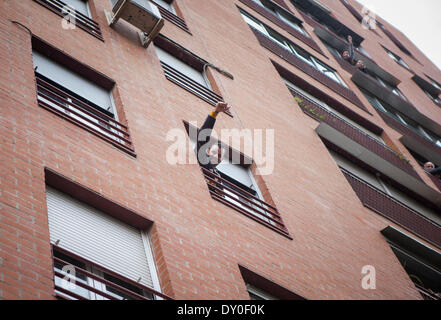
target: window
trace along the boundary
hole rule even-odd
[[[164,0],[153,0],[154,2],[163,8],[176,15],[176,11],[173,5],[173,1],[169,2]]]
[[[250,298],[250,300],[278,300],[277,298],[268,293],[249,284],[247,284],[247,290],[249,294]]]
[[[414,120],[408,117],[392,107],[388,105],[384,102],[375,97],[363,90],[361,90],[362,92],[373,107],[382,112],[387,114],[400,122],[405,126],[413,130],[413,131],[436,145],[436,146],[441,147],[441,137],[437,135],[430,130],[422,126]]]
[[[92,17],[90,10],[89,5],[87,0],[33,0],[36,2],[51,10],[53,12],[64,18],[69,21],[75,23],[75,25],[101,40],[104,41],[98,23],[91,19]]]
[[[204,71],[203,63],[200,58],[196,59],[192,55],[192,59],[197,60],[198,69],[184,61],[179,59],[170,53],[162,49],[158,46],[155,46],[155,50],[163,68],[166,78],[171,81],[204,100],[214,106],[219,101],[223,100],[221,96],[211,90],[211,85]]]
[[[300,33],[308,37],[309,37],[309,35],[304,29],[302,25],[294,19],[292,18],[291,14],[273,4],[269,1],[265,0],[253,0],[254,2],[263,7],[274,14],[274,15],[278,17],[287,24],[293,28]]]
[[[48,186],[46,191],[50,238],[51,243],[54,247],[54,260],[56,292],[66,298],[74,298],[78,296],[88,299],[126,299],[131,298],[119,290],[117,286],[111,286],[115,284],[150,299],[153,298],[152,292],[159,289],[159,284],[155,269],[147,232],[136,228],[123,222],[68,195]],[[73,288],[64,288],[62,284],[63,268],[67,263],[78,267],[76,280],[80,283]],[[91,273],[111,282],[107,285],[86,272]],[[97,289],[104,294],[102,295],[94,291],[90,287]]]
[[[169,53],[158,47],[155,47],[156,52],[159,59],[162,63],[165,63],[171,67],[177,70],[199,84],[205,87],[211,89],[210,84],[206,77],[204,73],[190,66],[184,62],[178,59]]]
[[[270,208],[260,203],[256,203],[252,197],[247,196],[247,193],[263,201],[265,200],[258,187],[250,168],[238,164],[234,164],[229,161],[224,159],[216,168],[221,177],[233,184],[236,188],[234,188],[231,184],[227,184],[227,188],[223,189],[224,193],[223,197],[232,203],[272,225],[276,226],[275,222],[271,220],[274,217],[268,212],[264,210]],[[228,187],[233,187],[233,191]]]
[[[65,3],[70,7],[74,9],[87,17],[91,17],[89,6],[87,0],[64,0]]]
[[[389,50],[385,48],[384,48],[389,56],[397,63],[408,70],[410,70],[410,68],[400,57],[393,53]]]
[[[285,287],[278,284],[252,271],[245,266],[239,265],[239,270],[243,279],[245,283],[246,287],[250,300],[306,300],[303,297],[289,290]]]
[[[247,14],[241,10],[242,17],[249,26],[263,34],[270,39],[286,50],[293,54],[297,57],[334,81],[343,86],[348,87],[345,83],[335,70],[325,64],[316,58],[311,55],[301,48],[279,34],[262,23],[256,19]]]
[[[119,122],[111,91],[114,86],[114,82],[54,48],[49,48],[48,45],[37,39],[33,39],[33,61],[37,85],[37,98],[40,106],[99,136],[130,153],[134,154],[132,145],[127,127]],[[82,74],[75,72],[73,68],[81,70]],[[100,82],[103,86],[97,84],[89,79]],[[51,60],[49,56],[54,57],[57,61]],[[64,64],[57,62],[62,60]],[[86,73],[88,78],[84,77]]]
[[[439,253],[424,244],[420,241],[391,226],[384,228],[381,232],[386,239],[391,248],[424,300],[441,300],[441,280],[440,257]]]
[[[423,89],[423,90],[428,97],[434,102],[441,105],[441,100],[438,95],[432,94],[426,90]]]
[[[101,112],[102,112],[116,118],[116,115],[111,92],[78,75],[64,66],[57,63],[51,60],[40,52],[32,51],[35,72],[57,84],[65,90],[77,96]]]
[[[327,7],[318,1],[316,0],[309,0],[310,2],[314,4],[318,7],[322,9],[324,11],[329,14],[331,13],[331,10]]]
[[[441,84],[429,77],[428,77],[432,85],[438,89],[441,90]]]
[[[201,166],[211,197],[216,200],[257,221],[262,224],[291,239],[280,215],[276,207],[266,202],[264,197],[259,188],[251,169],[253,160],[221,143],[211,138],[207,143],[220,145],[224,152],[224,156],[221,163],[210,168],[205,168]],[[184,121],[185,126],[190,139],[190,142],[196,154],[204,152],[204,150],[197,150],[197,145],[196,141],[198,134],[198,129]]]
[[[176,4],[174,0],[150,0],[155,4],[156,4],[159,11],[162,17],[169,22],[172,23],[190,34],[192,34],[191,33],[185,21],[182,17],[182,14]]]

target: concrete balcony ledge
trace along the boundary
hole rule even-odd
[[[363,72],[359,70],[353,74],[351,79],[354,83],[373,94],[378,98],[404,114],[428,129],[441,136],[441,125],[436,122],[418,111],[416,107],[412,103],[393,93],[390,89],[386,88],[381,85],[375,80],[370,76]]]
[[[441,208],[441,194],[431,187],[427,185],[416,174],[412,174],[409,170],[404,170],[384,158],[366,147],[362,145],[326,123],[322,122],[315,130],[319,136],[327,140],[356,158],[377,170],[381,173],[407,188]]]

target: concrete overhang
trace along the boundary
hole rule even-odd
[[[441,270],[441,253],[434,250],[417,240],[411,237],[400,231],[392,226],[389,226],[382,230],[381,231],[382,235],[394,244],[412,253],[416,256],[422,259]]]
[[[322,122],[315,130],[319,136],[327,140],[348,153],[392,179],[409,189],[441,208],[441,194],[433,189],[422,181],[392,164],[388,161],[354,141],[342,133],[323,122]]]
[[[421,77],[417,75],[412,76],[412,80],[416,83],[422,88],[432,94],[437,96],[441,94],[441,90],[432,85],[430,82]]]
[[[441,154],[437,153],[438,152],[433,152],[433,149],[423,144],[418,140],[411,136],[405,135],[398,139],[407,147],[418,154],[419,154],[434,163],[438,166],[441,166]],[[432,148],[437,148],[434,144]]]
[[[431,119],[418,111],[410,102],[405,100],[379,84],[373,79],[370,76],[359,70],[353,74],[351,79],[355,84],[368,91],[397,110],[401,112],[421,125],[426,128],[441,136],[441,125]]]

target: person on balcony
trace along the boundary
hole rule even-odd
[[[198,162],[200,166],[210,171],[216,176],[220,176],[219,172],[216,169],[217,165],[223,161],[223,149],[220,142],[217,143],[210,146],[211,134],[215,124],[218,114],[223,112],[226,113],[231,109],[226,102],[218,102],[214,111],[210,112],[197,134],[197,139],[196,150]],[[224,193],[219,190],[219,182],[216,177],[210,176],[215,181],[207,180],[210,190],[216,192],[219,196],[224,197]]]
[[[435,176],[438,176],[441,180],[441,167],[435,168],[435,165],[431,162],[426,162],[424,165],[424,170],[429,173]]]
[[[211,134],[215,124],[218,114],[228,112],[230,108],[227,103],[223,102],[218,102],[216,106],[214,111],[210,112],[203,124],[198,131],[196,152],[199,165],[204,168],[213,172],[217,165],[222,161],[223,155],[223,149],[219,143],[210,145]]]
[[[362,70],[362,71],[366,69],[366,67],[363,61],[361,60],[356,61],[355,56],[355,50],[354,48],[352,36],[348,35],[348,40],[349,46],[347,50],[343,51],[342,55],[343,59],[348,61],[351,65],[353,65],[358,66],[356,67]]]

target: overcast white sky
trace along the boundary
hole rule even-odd
[[[440,34],[441,30],[441,0],[358,0],[359,3],[366,6],[377,14],[400,30],[417,46],[441,69],[441,38]]]

